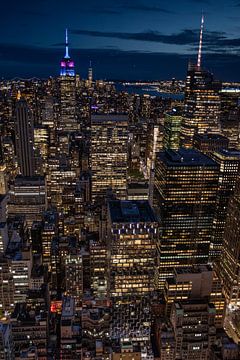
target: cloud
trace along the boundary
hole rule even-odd
[[[150,12],[156,12],[168,14],[175,14],[175,12],[173,11],[168,10],[164,8],[158,6],[154,6],[143,4],[135,4],[137,5],[131,4],[127,5],[127,4],[123,7],[126,9],[135,11]]]
[[[82,49],[72,48],[71,55],[75,61],[77,70],[83,78],[87,76],[87,70],[90,58],[93,63],[94,77],[98,79],[125,79],[132,80],[141,79],[145,80],[162,79],[167,79],[174,77],[183,79],[186,75],[187,64],[189,59],[196,61],[196,53],[192,54],[185,54],[153,52],[123,51],[119,49],[112,48],[98,49]],[[47,48],[38,46],[30,46],[18,44],[12,44],[0,43],[0,76],[6,78],[12,78],[16,76],[28,78],[34,76],[41,77],[56,76],[59,72],[59,63],[64,53],[64,49],[59,47],[51,47]],[[203,56],[203,62],[205,66],[215,73],[216,77],[225,80],[240,81],[240,70],[239,65],[240,57],[235,54],[228,53],[205,54]]]
[[[178,33],[168,34],[163,34],[157,31],[147,31],[135,33],[123,32],[116,32],[96,31],[80,29],[73,29],[70,33],[77,35],[83,35],[95,37],[110,38],[125,40],[129,40],[160,43],[171,45],[176,45],[195,46],[198,44],[199,34],[199,29],[184,29]],[[211,31],[204,31],[204,48],[209,51],[222,50],[240,50],[240,38],[229,38],[225,32]]]
[[[133,0],[129,3],[130,2],[125,2],[121,4],[117,4],[113,3],[111,6],[107,6],[100,4],[100,7],[99,5],[84,8],[81,7],[81,12],[88,13],[104,14],[111,15],[117,15],[122,14],[128,12],[151,12],[167,14],[176,14],[176,12],[167,9],[159,6],[157,5],[149,5],[142,3],[136,3],[134,4]]]
[[[135,33],[121,32],[111,32],[95,31],[79,29],[77,30],[71,30],[72,34],[80,35],[84,35],[96,37],[116,38],[118,39],[133,40],[151,42],[155,42],[167,44],[182,45],[193,45],[198,42],[199,30],[186,29],[178,33],[171,34],[169,35],[161,33],[157,31],[147,31]],[[225,38],[225,33],[212,31],[213,32],[205,32],[204,39],[205,43],[212,43],[220,41]]]

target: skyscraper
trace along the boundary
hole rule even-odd
[[[59,126],[60,130],[63,130],[67,132],[73,132],[79,130],[79,125],[77,121],[76,110],[76,81],[74,65],[74,61],[70,58],[69,54],[68,41],[68,32],[66,28],[66,39],[65,48],[66,50],[64,58],[61,61],[60,77],[59,81],[60,89],[60,117]]]
[[[92,63],[91,60],[89,65],[88,72],[88,86],[90,87],[92,86],[93,78],[93,74]]]
[[[240,184],[239,178],[234,193],[229,202],[228,213],[227,215],[225,229],[223,239],[223,248],[222,255],[218,264],[217,265],[219,275],[223,285],[223,291],[226,298],[228,304],[240,305],[240,242],[239,240],[240,232]]]
[[[111,336],[115,339],[125,339],[129,337],[136,340],[149,340],[150,330],[149,303],[149,295],[154,289],[154,280],[156,260],[156,245],[159,234],[159,224],[148,202],[148,201],[117,201],[109,201],[108,218],[108,236],[109,288],[109,295],[113,302],[113,315]]]
[[[221,129],[222,134],[228,138],[230,147],[240,150],[240,113],[239,104],[240,90],[236,88],[223,88],[220,93],[221,101],[221,113],[220,117]]]
[[[34,153],[33,146],[34,142],[33,127],[33,120],[28,108],[27,103],[24,99],[17,100],[16,109],[15,131],[16,139],[16,152],[19,166],[21,175],[26,176],[34,176]]]
[[[17,176],[12,184],[11,184],[9,192],[9,198],[8,209],[9,217],[13,217],[21,215],[24,215],[28,226],[31,227],[32,223],[37,220],[41,221],[42,217],[42,212],[46,210],[47,206],[47,199],[45,178],[41,176],[27,177]]]
[[[203,19],[202,17],[199,48],[197,65],[190,64],[188,70],[185,91],[185,107],[182,126],[181,145],[188,148],[193,146],[193,138],[196,133],[202,134],[206,132],[215,132],[219,131],[220,111],[220,96],[219,92],[221,88],[221,83],[215,80],[211,73],[201,67],[202,42],[203,30]]]
[[[66,29],[65,36],[65,55],[60,64],[61,68],[60,72],[60,76],[75,76],[74,62],[69,55],[69,51],[68,36],[68,29]]]
[[[211,260],[218,258],[221,255],[223,242],[223,237],[226,220],[228,205],[230,198],[233,194],[238,176],[240,168],[240,151],[232,149],[223,149],[210,154],[211,158],[218,163],[220,167],[219,180],[215,213],[213,224],[213,231],[210,249],[210,256]]]
[[[128,117],[125,115],[110,115],[93,115],[91,119],[91,156],[92,178],[92,197],[94,201],[97,196],[102,196],[106,195],[106,192],[110,187],[119,199],[126,199],[127,175],[127,151],[128,129]]]
[[[181,301],[174,303],[171,315],[171,320],[174,331],[176,344],[176,350],[175,359],[194,360],[210,359],[209,356],[210,350],[215,341],[216,337],[215,319],[216,311],[214,305],[204,300],[192,300],[190,301]]]
[[[209,248],[211,240],[213,221],[218,185],[219,165],[207,156],[195,150],[187,149],[181,149],[177,151],[168,150],[159,153],[156,161],[155,176],[155,201],[156,209],[161,217],[162,231],[161,241],[158,246],[159,268],[159,287],[162,288],[166,279],[173,275],[174,268],[181,267],[185,267],[195,264],[207,264],[209,255]]]
[[[164,139],[163,137],[164,148],[167,149],[178,150],[180,145],[180,133],[181,129],[182,117],[178,110],[177,109],[173,109],[172,111],[165,114],[164,125]]]

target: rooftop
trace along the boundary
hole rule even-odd
[[[148,201],[137,200],[131,201],[126,201],[117,200],[109,202],[109,209],[111,220],[114,223],[142,222],[156,222],[157,220],[151,207]]]
[[[175,268],[175,273],[178,274],[191,274],[202,273],[208,271],[212,271],[212,267],[209,265],[197,265],[195,266],[183,267]]]
[[[45,177],[43,176],[31,176],[26,177],[21,175],[17,175],[14,182],[15,187],[16,185],[29,186],[35,186],[41,184],[41,185],[45,185]]]
[[[217,141],[226,141],[227,143],[229,142],[228,138],[220,134],[206,133],[204,134],[195,134],[194,137],[196,139],[204,141],[212,140]]]
[[[235,149],[231,148],[233,149],[221,149],[215,152],[214,154],[219,157],[228,158],[228,159],[233,158],[237,159],[240,158],[240,150]]]
[[[193,149],[186,149],[182,148],[176,151],[172,150],[166,150],[158,154],[158,158],[168,166],[170,167],[183,166],[197,166],[195,167],[204,166],[219,166],[216,162],[206,155],[197,150]]]
[[[126,114],[98,114],[96,115],[92,115],[91,117],[91,121],[95,123],[98,122],[102,122],[111,121],[109,122],[118,121],[123,121],[127,122],[128,120],[128,115]]]

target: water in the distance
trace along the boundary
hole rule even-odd
[[[135,94],[142,95],[147,94],[151,96],[155,96],[165,98],[171,98],[175,100],[182,100],[184,97],[185,96],[181,93],[177,94],[173,93],[169,93],[161,92],[157,91],[154,87],[150,85],[140,86],[129,85],[125,86],[121,83],[115,83],[116,90],[118,91],[122,91],[127,92],[130,94]]]

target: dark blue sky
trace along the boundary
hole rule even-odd
[[[201,12],[205,13],[205,23],[203,64],[219,78],[225,80],[240,80],[240,0],[86,0],[6,0],[1,2],[0,21],[0,75],[5,78],[19,76],[25,77],[57,75],[59,70],[59,62],[64,52],[63,44],[65,27],[69,28],[70,36],[70,53],[75,61],[77,70],[82,77],[86,77],[87,67],[91,58],[96,78],[133,79],[165,79],[173,77],[185,78],[188,59],[195,59],[198,41]]]

